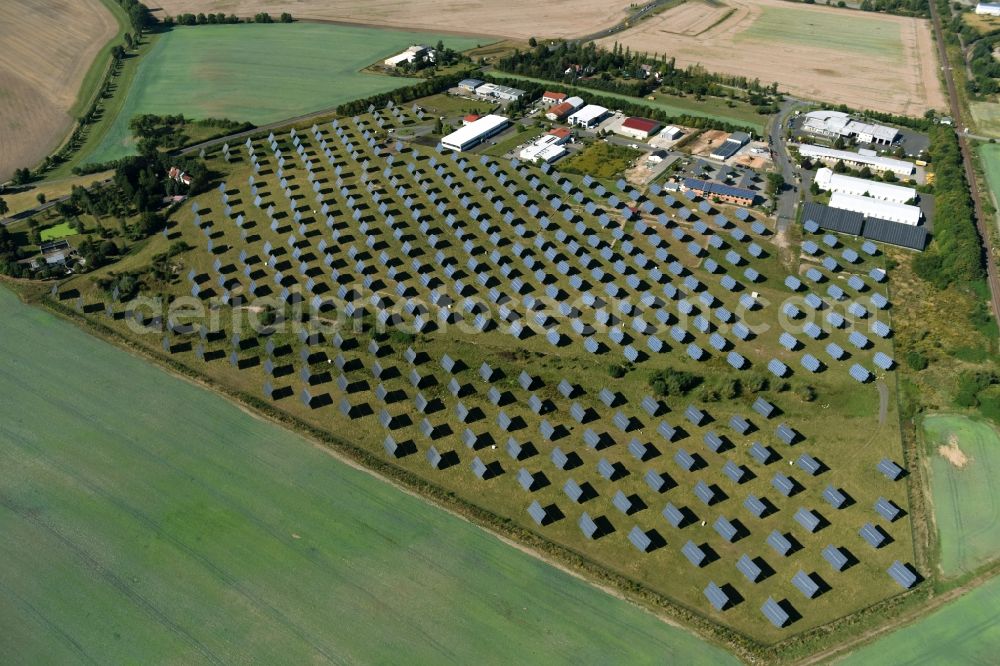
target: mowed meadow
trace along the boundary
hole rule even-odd
[[[129,120],[139,114],[182,114],[189,118],[226,118],[263,124],[329,108],[342,103],[412,84],[415,79],[365,73],[360,70],[416,43],[435,44],[440,38],[449,47],[461,51],[491,40],[362,27],[308,23],[213,25],[175,28],[159,36],[139,66],[121,110],[102,140],[87,157],[86,162],[104,162],[129,154],[134,143],[129,130]]]
[[[931,493],[940,543],[940,567],[944,575],[951,576],[969,572],[1000,556],[1000,435],[988,422],[976,421],[962,415],[928,415],[924,420],[926,454],[930,467]]]
[[[501,663],[528,658],[537,663],[735,663],[726,653],[509,546],[472,525],[337,460],[293,434],[249,416],[221,398],[171,376],[39,310],[21,304],[9,291],[0,290],[5,351],[0,365],[0,531],[0,661],[7,663],[204,663],[295,663],[318,662]]]
[[[73,125],[78,96],[85,97],[93,92],[81,89],[86,80],[97,79],[108,63],[97,55],[120,30],[117,21],[100,0],[3,0],[0,4],[0,182],[7,180],[16,168],[32,168],[58,146]],[[93,63],[96,70],[88,74]]]

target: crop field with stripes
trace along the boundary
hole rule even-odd
[[[793,247],[776,243],[772,222],[756,213],[660,191],[637,192],[625,184],[562,176],[554,170],[400,142],[387,133],[434,122],[416,107],[383,109],[250,142],[208,155],[212,167],[226,175],[218,187],[184,204],[157,239],[121,264],[65,283],[59,296],[95,320],[228,386],[271,401],[276,408],[378,454],[390,463],[671,599],[690,611],[766,642],[776,642],[903,591],[886,571],[913,560],[905,478],[893,481],[878,468],[902,462],[895,391],[889,275],[880,249],[852,238],[815,235]],[[179,240],[193,247],[159,263],[170,279],[158,281],[146,272],[141,294],[150,299],[140,306],[97,288],[96,279],[146,266]],[[702,380],[688,391],[656,394],[654,374],[688,372]],[[785,627],[774,627],[762,611],[763,606],[789,615]]]

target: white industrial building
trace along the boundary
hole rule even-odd
[[[602,106],[592,104],[588,104],[569,116],[568,121],[571,124],[586,128],[592,128],[598,124],[609,114],[609,110]]]
[[[683,131],[679,128],[675,126],[671,125],[665,128],[660,132],[660,136],[666,139],[671,141],[679,139],[683,135]]]
[[[476,146],[481,142],[503,131],[511,123],[507,117],[491,114],[482,117],[458,129],[442,138],[441,143],[445,148],[460,152]]]
[[[405,63],[412,63],[419,60],[428,59],[433,60],[433,52],[431,48],[425,45],[412,45],[404,51],[385,60],[384,65],[388,67],[395,67]]]
[[[853,120],[847,113],[829,110],[819,110],[806,113],[802,127],[804,131],[821,136],[851,138],[863,143],[872,143],[886,145],[891,145],[900,134],[895,128]]]
[[[830,168],[822,168],[817,171],[815,179],[816,184],[821,190],[858,196],[866,196],[878,200],[902,204],[915,198],[917,193],[914,188],[863,179],[835,173]]]
[[[567,150],[561,145],[564,140],[561,136],[552,134],[545,134],[520,151],[519,156],[522,161],[536,163],[540,161],[550,163],[556,161],[567,153]]]
[[[881,156],[871,150],[862,149],[855,152],[830,148],[808,144],[799,144],[798,149],[801,156],[823,161],[831,167],[838,161],[852,168],[860,168],[867,167],[874,171],[881,172],[891,172],[898,176],[910,177],[914,172],[915,168],[912,163],[902,160]]]
[[[520,98],[526,91],[519,89],[492,83],[485,83],[475,89],[475,93],[480,96],[491,97],[505,101],[514,101]]]
[[[919,225],[921,217],[921,209],[917,206],[875,199],[868,197],[840,192],[836,192],[832,195],[829,206],[833,208],[859,213],[870,218],[876,218],[913,226]]]
[[[981,15],[1000,16],[1000,3],[985,3],[981,2],[976,5],[975,13]]]

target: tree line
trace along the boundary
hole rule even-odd
[[[594,42],[584,43],[563,41],[552,47],[541,43],[527,51],[516,50],[496,63],[496,70],[571,84],[576,82],[589,87],[636,97],[645,96],[659,88],[674,93],[734,98],[734,89],[744,91],[748,100],[753,104],[771,106],[778,94],[777,83],[764,84],[758,79],[710,72],[700,65],[693,65],[683,68],[677,66],[674,58],[664,55],[635,52],[617,43],[610,49],[599,48]]]
[[[295,19],[289,12],[283,12],[276,20],[267,12],[256,13],[253,17],[242,18],[232,14],[227,15],[220,12],[218,13],[186,13],[165,17],[162,23],[166,26],[180,25],[185,26],[250,23],[267,24],[277,23],[292,23]]]
[[[591,91],[582,90],[569,86],[563,86],[563,91],[569,95],[579,96],[587,99],[588,103],[596,104],[607,108],[620,110],[627,115],[646,117],[667,124],[681,125],[697,129],[718,129],[729,132],[740,131],[755,133],[754,127],[730,123],[707,117],[685,114],[673,115],[663,110],[643,104],[641,100],[631,101],[613,97],[604,97]],[[538,99],[545,90],[545,86],[536,82],[517,79],[509,79],[493,75],[486,75],[489,80],[498,84],[525,89],[527,94],[507,106],[507,112],[511,114],[521,111],[528,107],[534,99]]]
[[[958,139],[951,127],[935,126],[930,131],[930,153],[933,160],[935,177],[935,200],[934,243],[914,260],[913,266],[916,274],[942,290],[954,283],[967,283],[982,279],[985,274],[983,252],[975,225],[974,210],[966,178]]]
[[[442,92],[456,86],[458,82],[473,75],[473,71],[469,70],[452,74],[436,76],[422,80],[412,85],[396,89],[385,93],[381,93],[344,103],[336,107],[336,114],[343,116],[351,116],[367,112],[369,105],[381,109],[390,101],[397,105],[405,104],[417,99]]]

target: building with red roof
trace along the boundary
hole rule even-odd
[[[617,133],[644,141],[657,132],[663,126],[659,122],[649,119],[637,117],[628,117],[621,125]]]
[[[463,119],[463,125],[467,125],[480,119],[480,115],[476,114],[467,114]]]
[[[547,134],[557,137],[557,144],[562,144],[569,140],[572,135],[572,131],[568,128],[561,127],[557,127],[550,130]]]
[[[548,106],[561,103],[565,101],[567,97],[566,93],[547,91],[542,95],[541,101],[543,105]]]

